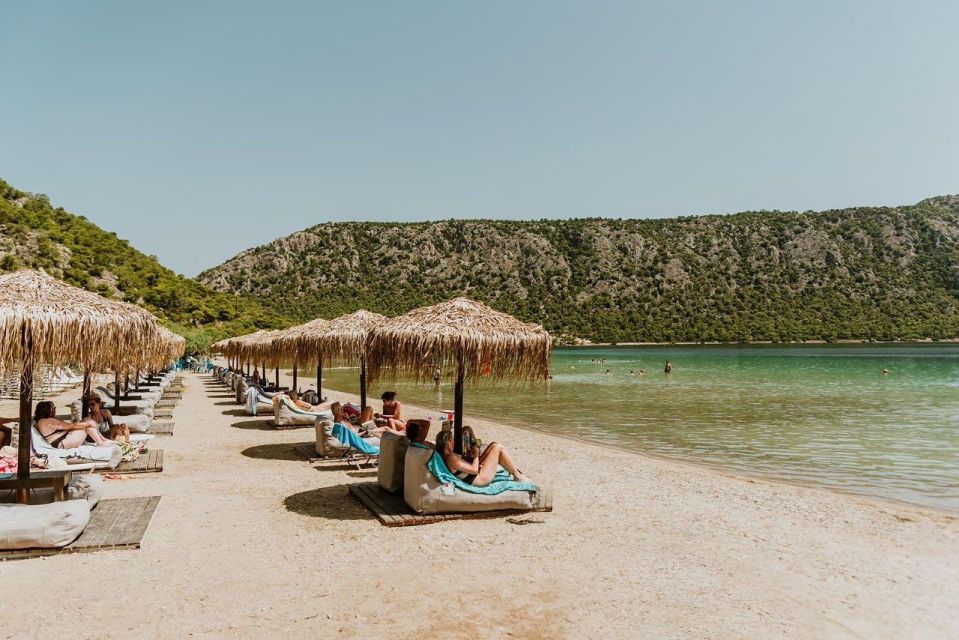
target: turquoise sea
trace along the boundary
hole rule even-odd
[[[567,348],[554,351],[551,382],[538,387],[482,386],[465,391],[467,422],[470,415],[729,470],[939,508],[959,511],[959,344],[912,344],[900,345],[702,346]],[[399,380],[378,385],[371,398],[384,388],[396,389],[401,400],[440,411],[452,407],[451,377],[447,376],[440,388]],[[357,392],[356,369],[333,369],[325,373],[327,387]],[[667,358],[674,364],[670,376],[663,371]]]

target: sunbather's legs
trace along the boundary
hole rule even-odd
[[[63,439],[58,446],[62,449],[70,449],[75,448],[83,444],[87,437],[86,430],[78,429],[74,430],[71,430]]]
[[[525,481],[526,479],[515,466],[504,446],[494,442],[489,445],[481,456],[480,465],[480,471],[477,475],[472,484],[475,486],[487,486],[492,480],[496,472],[499,465],[501,465],[518,481]]]

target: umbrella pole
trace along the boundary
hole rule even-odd
[[[129,396],[130,378],[129,374],[126,374],[125,378],[124,387],[124,393],[125,399],[129,399]]]
[[[318,402],[323,402],[322,389],[322,359],[318,359],[317,368],[317,373],[316,382],[317,390]]]
[[[17,479],[22,480],[28,480],[30,476],[30,460],[32,447],[31,438],[33,387],[33,344],[32,335],[27,328],[23,327],[21,331],[21,347],[22,361],[20,387],[18,450],[18,460]],[[25,487],[18,487],[17,496],[18,503],[29,504],[29,489]]]
[[[134,389],[139,392],[139,385],[140,371],[138,368],[135,373],[135,378]]]
[[[279,389],[279,370],[278,365],[275,369],[275,379],[274,383],[276,389]]]
[[[120,407],[120,376],[119,371],[115,372],[114,391],[114,409],[118,414]]]
[[[455,385],[454,398],[454,451],[459,454],[463,454],[462,447],[463,409],[463,397],[464,375],[462,364],[458,364],[457,377]]]
[[[292,374],[292,388],[295,392],[297,389],[297,365],[295,362],[293,367]]]
[[[91,375],[89,369],[85,369],[83,379],[81,405],[82,406],[81,413],[82,420],[89,417],[89,402],[91,390]]]
[[[264,360],[261,364],[260,375],[256,383],[265,386],[266,376],[266,363]]]
[[[367,391],[366,368],[366,357],[361,355],[360,365],[361,363],[360,376],[360,385],[361,407],[361,411],[367,407]]]

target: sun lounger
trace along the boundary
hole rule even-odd
[[[378,440],[374,438],[362,438],[350,429],[335,425],[327,418],[317,418],[314,423],[316,436],[315,451],[320,457],[330,459],[342,459],[358,468],[363,464],[378,463],[380,450]]]
[[[274,408],[274,423],[276,427],[310,426],[315,424],[315,420],[319,418],[332,419],[332,412],[328,410],[317,412],[313,412],[305,411],[296,406],[289,398],[284,395],[279,395]]]
[[[43,437],[34,425],[31,432],[32,443],[35,453],[62,459],[68,463],[75,470],[106,469],[114,469],[120,462],[122,455],[122,449],[116,444],[101,447],[90,445],[83,445],[70,449],[61,449],[50,445]]]
[[[150,400],[129,400],[125,401],[121,399],[121,405],[135,409],[137,413],[146,415],[152,418],[154,414],[153,409],[155,402]],[[104,386],[96,387],[96,391],[100,394],[108,408],[113,408],[115,401],[114,397]]]
[[[380,450],[377,483],[385,490],[391,493],[401,493],[404,488],[405,457],[410,444],[408,439],[404,436],[389,432],[385,432],[380,439]]]
[[[66,546],[80,536],[90,519],[90,504],[83,498],[46,504],[27,505],[13,504],[0,504],[0,549],[5,550],[35,548],[56,548]]]
[[[430,449],[411,446],[406,453],[404,468],[404,498],[408,506],[417,513],[479,512],[510,509],[517,510],[531,510],[534,505],[533,501],[534,493],[526,490],[506,490],[495,494],[471,492],[453,482],[441,482],[428,467],[434,452]]]
[[[261,415],[267,415],[274,412],[274,406],[271,399],[261,396],[259,390],[254,387],[250,387],[246,392],[245,409],[247,414],[252,416]]]

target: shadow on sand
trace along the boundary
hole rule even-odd
[[[242,451],[241,454],[250,458],[272,460],[295,461],[306,462],[303,456],[295,451],[294,447],[299,446],[304,443],[276,443],[253,446]],[[312,443],[305,443],[307,446],[312,446]]]
[[[235,422],[230,425],[233,428],[249,430],[274,430],[266,420],[246,420],[245,421]]]
[[[284,500],[284,505],[287,510],[303,515],[334,520],[369,520],[374,517],[348,493],[349,484],[343,484],[334,486],[320,488],[291,495]]]

